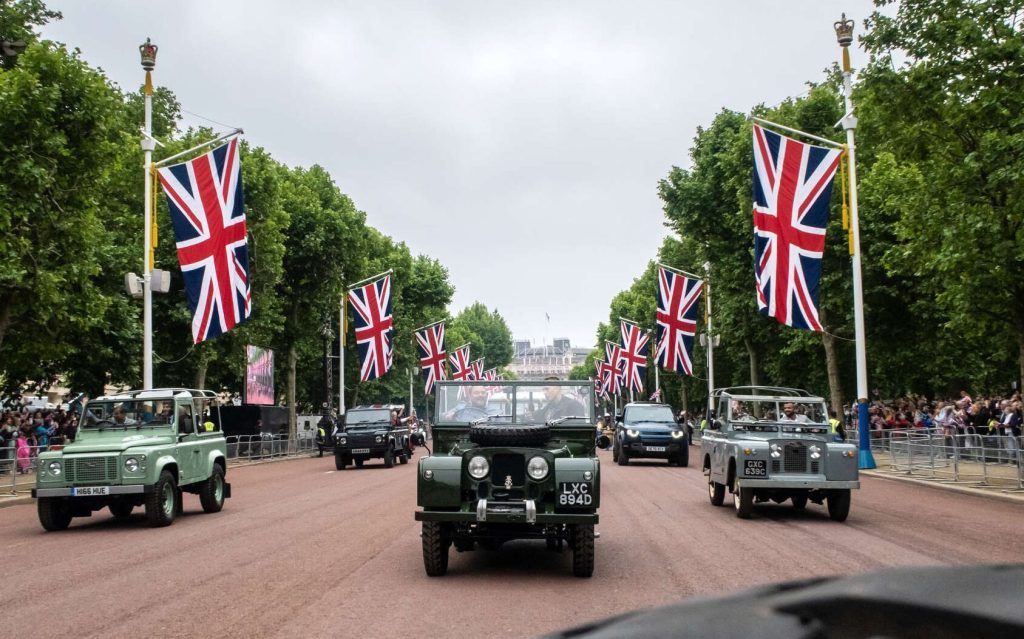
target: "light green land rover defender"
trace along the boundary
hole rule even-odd
[[[40,522],[47,531],[67,529],[73,517],[88,517],[95,511],[108,508],[116,518],[127,518],[136,506],[144,506],[147,522],[154,527],[170,525],[181,510],[183,493],[198,494],[204,512],[219,512],[230,495],[230,484],[226,483],[226,441],[220,429],[219,409],[213,391],[181,389],[154,389],[125,392],[92,400],[83,408],[75,441],[62,449],[43,453],[39,455],[37,484],[31,495],[36,496]]]

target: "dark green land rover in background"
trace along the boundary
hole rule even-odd
[[[511,539],[545,539],[548,549],[559,551],[566,545],[571,549],[573,573],[579,577],[590,577],[594,569],[595,526],[600,498],[600,465],[595,453],[595,429],[593,385],[590,381],[501,382],[499,387],[492,381],[459,382],[446,381],[436,384],[436,417],[433,429],[433,454],[419,460],[416,520],[422,522],[422,547],[426,574],[439,577],[447,572],[450,545],[458,551],[471,551],[477,546],[494,550]]]
[[[219,512],[230,493],[230,486],[226,481],[226,439],[218,426],[221,422],[213,391],[182,389],[154,389],[121,393],[92,399],[83,409],[76,440],[62,449],[39,454],[37,486],[32,493],[36,498],[40,522],[47,531],[67,529],[73,517],[88,517],[95,511],[108,508],[116,518],[127,518],[136,506],[144,506],[147,522],[152,526],[169,526],[181,510],[183,493],[198,494],[204,512]]]

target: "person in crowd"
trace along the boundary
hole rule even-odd
[[[19,473],[26,473],[30,472],[31,462],[31,449],[28,437],[25,431],[19,431],[16,440],[16,450],[17,468]]]

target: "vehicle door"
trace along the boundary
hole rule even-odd
[[[210,464],[211,452],[219,450],[222,443],[222,432],[220,428],[219,408],[213,405],[213,401],[208,398],[194,400],[197,410],[196,428],[197,432],[197,448],[195,472],[197,480],[207,479],[211,470]]]
[[[178,417],[177,434],[177,459],[179,467],[179,485],[184,485],[194,482],[197,476],[197,464],[200,453],[200,445],[196,431],[196,416],[194,403],[189,400],[178,402],[177,413]]]

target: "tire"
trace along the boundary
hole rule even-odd
[[[738,486],[738,480],[734,480],[733,489],[733,499],[737,517],[741,519],[747,519],[751,518],[753,510],[753,490],[749,488],[743,488]]]
[[[421,538],[425,571],[428,576],[435,577],[445,575],[447,571],[451,541],[445,524],[440,522],[426,521],[422,523],[422,531]]]
[[[800,493],[792,496],[791,499],[793,508],[797,510],[804,510],[808,501],[808,495],[805,493]]]
[[[619,455],[619,448],[617,444],[613,444],[612,451],[612,458],[614,463],[618,463]]]
[[[629,461],[629,454],[625,449],[621,449],[619,453],[617,461],[618,465],[623,466],[628,465]]]
[[[43,528],[47,531],[58,531],[67,529],[72,519],[66,503],[58,498],[38,498],[37,503],[37,511],[40,522]]]
[[[551,434],[550,427],[545,424],[534,424],[512,425],[505,424],[495,425],[482,424],[470,426],[470,441],[481,446],[514,446],[531,447],[542,446],[549,441]]]
[[[163,470],[154,487],[153,492],[146,495],[145,504],[145,511],[148,524],[152,527],[164,527],[173,523],[177,510],[178,492],[173,475],[169,471]]]
[[[408,463],[409,459],[408,453],[403,451],[403,452],[398,458],[400,463],[404,465]]]
[[[850,489],[837,489],[829,491],[827,499],[827,506],[830,518],[834,521],[841,522],[845,521],[849,514],[851,503],[851,493]]]
[[[132,513],[134,508],[134,504],[128,501],[122,500],[114,500],[108,506],[108,508],[113,517],[117,519],[127,519]]]
[[[215,513],[222,510],[224,502],[224,484],[225,472],[220,463],[214,463],[210,477],[202,484],[200,491],[200,499],[203,510],[207,513]]]
[[[725,489],[725,485],[715,482],[709,478],[708,484],[709,492],[709,498],[712,505],[717,506],[722,506],[724,503]]]
[[[594,528],[592,524],[577,524],[572,527],[572,563],[574,576],[582,578],[589,578],[593,575],[595,555],[595,549]]]
[[[385,469],[386,468],[392,468],[394,465],[394,459],[395,457],[393,448],[389,446],[386,450],[383,459]]]
[[[688,444],[683,444],[682,450],[677,457],[677,462],[680,467],[688,467],[689,463],[689,453],[690,453]]]
[[[340,455],[336,454],[334,457],[335,461],[336,470],[342,470],[347,466],[345,459]]]
[[[355,467],[360,468],[364,467],[363,466],[364,460],[362,459],[355,459],[354,462]]]

